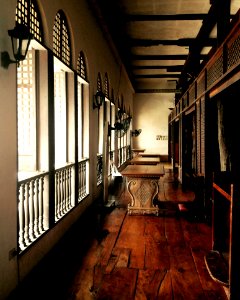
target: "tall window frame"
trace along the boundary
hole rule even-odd
[[[53,29],[53,42],[54,64],[54,111],[55,133],[55,167],[57,168],[62,167],[69,163],[74,161],[74,151],[75,153],[74,144],[74,122],[70,120],[74,120],[74,106],[73,95],[70,95],[71,90],[69,87],[73,81],[74,76],[71,68],[71,48],[69,28],[66,17],[63,11],[59,10],[56,14]],[[69,143],[71,139],[73,143]]]
[[[19,66],[17,69],[17,100],[18,148],[18,165],[19,179],[26,175],[27,173],[32,174],[33,172],[37,172],[44,168],[46,171],[46,165],[40,161],[42,157],[46,157],[45,151],[39,147],[40,143],[40,139],[44,139],[41,133],[43,132],[42,128],[39,122],[41,103],[39,103],[39,50],[45,50],[40,43],[43,41],[42,21],[36,1],[32,0],[17,0],[15,19],[16,23],[25,25],[33,35],[34,37],[30,44],[28,53],[24,61],[19,62]]]
[[[103,153],[103,146],[104,122],[104,111],[105,103],[102,104],[98,110],[98,155],[102,155]],[[103,92],[102,87],[102,81],[100,72],[98,73],[97,82],[97,92]],[[105,98],[104,101],[105,102]]]
[[[18,245],[19,253],[23,251],[42,235],[45,231],[49,229],[49,160],[49,145],[48,110],[47,83],[45,79],[48,73],[47,62],[48,51],[42,44],[43,38],[42,23],[38,7],[35,0],[17,0],[15,23],[24,24],[33,35],[33,38],[30,43],[28,53],[25,60],[20,62],[17,71],[17,131],[18,141],[17,145],[18,167],[18,189],[17,193],[18,213]]]
[[[57,58],[68,66],[70,67],[71,65],[72,60],[71,47],[71,43],[69,29],[68,23],[65,15],[63,11],[59,10],[56,15],[55,18],[53,29],[53,51]]]
[[[87,73],[86,60],[83,51],[80,51],[77,62],[77,84],[76,123],[77,132],[76,135],[76,144],[78,172],[77,174],[78,182],[78,202],[82,201],[89,193],[89,85],[87,79]]]
[[[34,39],[40,42],[43,42],[43,28],[39,10],[37,4],[35,0],[18,0],[17,2],[16,11],[16,15],[15,19],[17,23],[26,25],[26,26],[34,36]]]
[[[83,159],[89,157],[89,147],[86,145],[89,145],[88,141],[89,137],[88,131],[89,129],[89,84],[87,80],[87,73],[86,60],[83,51],[80,51],[77,62],[77,118],[78,118],[77,122],[78,130],[77,134],[78,152],[78,159]]]

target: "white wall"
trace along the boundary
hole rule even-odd
[[[133,130],[138,129],[142,129],[141,134],[137,137],[132,137],[132,144],[133,148],[137,148],[146,149],[146,152],[157,153],[164,155],[168,155],[168,116],[170,112],[169,108],[173,107],[174,99],[175,95],[170,93],[160,94],[157,93],[153,94],[147,94],[141,93],[134,95],[134,101]],[[160,136],[160,141],[155,138],[158,136]]]
[[[13,249],[17,249],[17,137],[16,114],[16,64],[11,64],[7,70],[0,65],[0,167],[0,300],[4,299],[18,283],[42,258],[56,243],[99,193],[99,189],[95,183],[96,169],[97,140],[95,134],[97,126],[97,111],[92,109],[92,100],[97,88],[97,73],[101,73],[103,80],[105,72],[107,72],[110,84],[110,91],[113,87],[117,99],[117,93],[122,94],[125,100],[125,108],[132,107],[133,91],[132,87],[124,69],[120,72],[122,65],[117,54],[110,50],[105,35],[101,31],[89,8],[86,0],[71,0],[67,1],[59,0],[37,0],[39,6],[43,23],[45,37],[43,44],[52,50],[52,32],[55,16],[59,8],[63,10],[68,19],[72,39],[73,61],[73,68],[76,69],[78,53],[82,50],[86,56],[89,85],[89,107],[90,119],[89,134],[90,138],[89,145],[90,171],[90,196],[60,222],[23,255],[9,259],[9,252]],[[0,0],[0,52],[7,51],[13,59],[10,39],[6,31],[15,27],[15,18],[16,0]]]
[[[7,292],[17,284],[17,261],[16,257],[9,260],[9,250],[16,248],[17,232],[17,217],[16,182],[16,170],[17,166],[16,153],[16,143],[17,139],[16,134],[16,80],[12,80],[16,75],[16,65],[14,64],[7,70],[0,67],[0,299],[3,299]],[[7,30],[14,28],[14,17],[6,19],[6,15],[11,15],[15,13],[16,1],[12,0],[7,1],[7,6],[5,1],[0,0],[0,21],[0,52],[7,51],[12,54],[10,40],[7,34]]]

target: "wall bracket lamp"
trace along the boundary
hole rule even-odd
[[[142,129],[138,129],[138,131],[136,128],[135,130],[131,132],[131,135],[136,137],[139,136],[142,131]]]
[[[118,130],[123,130],[124,128],[123,124],[119,122],[117,122],[113,125],[115,126],[113,128],[109,123],[108,126],[108,136],[110,136],[111,130],[115,130],[120,131]]]
[[[101,91],[96,91],[98,92],[94,95],[93,102],[93,109],[97,108],[99,109],[104,101],[105,97],[105,94]]]
[[[19,62],[24,60],[26,57],[30,43],[31,39],[33,38],[33,34],[30,33],[27,27],[23,24],[16,23],[16,25],[14,29],[10,30],[8,30],[8,34],[11,38],[12,47],[13,53],[15,60],[11,60],[11,59],[7,51],[2,52],[1,55],[1,63],[2,67],[7,69],[8,67],[11,63],[16,63],[18,67],[19,66]]]

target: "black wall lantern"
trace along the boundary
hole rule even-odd
[[[99,91],[96,91],[98,92],[94,95],[93,102],[93,109],[97,108],[99,109],[104,101],[105,97],[105,95],[103,92]]]
[[[17,63],[18,67],[19,66],[19,62],[24,60],[26,57],[30,43],[31,39],[33,38],[33,34],[30,33],[27,27],[23,24],[16,23],[16,25],[14,29],[10,30],[8,30],[8,34],[11,38],[12,47],[13,53],[15,60],[11,60],[9,55],[7,51],[2,52],[1,55],[1,61],[2,65],[4,68],[8,68],[9,64],[13,63]]]
[[[123,109],[122,108],[118,108],[117,115],[117,119],[119,119],[119,120],[123,117],[124,113]]]
[[[135,130],[131,132],[132,136],[136,136],[135,137],[139,136],[142,131],[142,129],[138,129],[138,131],[136,128]]]

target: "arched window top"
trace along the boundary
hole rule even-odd
[[[37,4],[35,0],[19,0],[17,1],[16,12],[16,23],[22,24],[26,25],[29,30],[34,36],[34,38],[40,42],[44,41],[43,40],[43,30],[41,17]]]
[[[101,75],[102,74],[98,73],[97,82],[97,91],[101,91],[102,93],[102,84]]]
[[[131,118],[132,117],[131,108],[129,104],[128,111],[126,112],[128,116],[129,117]]]
[[[111,97],[110,101],[115,105],[114,92],[113,87],[111,90]]]
[[[109,84],[108,75],[109,74],[105,73],[104,84],[104,92],[105,96],[109,99]]]
[[[117,119],[121,119],[123,116],[125,107],[124,109],[124,107],[123,96],[122,96],[118,98],[118,104],[117,117],[116,115]]]
[[[71,64],[71,52],[70,37],[69,30],[66,17],[63,11],[59,10],[55,18],[53,30],[53,51],[55,55],[67,65],[70,66]]]
[[[123,110],[124,104],[123,96],[122,94],[119,98],[118,103],[118,107]]]
[[[87,80],[87,76],[86,63],[84,53],[81,51],[80,51],[77,62],[77,74],[81,76],[80,77],[84,79],[85,80]]]

